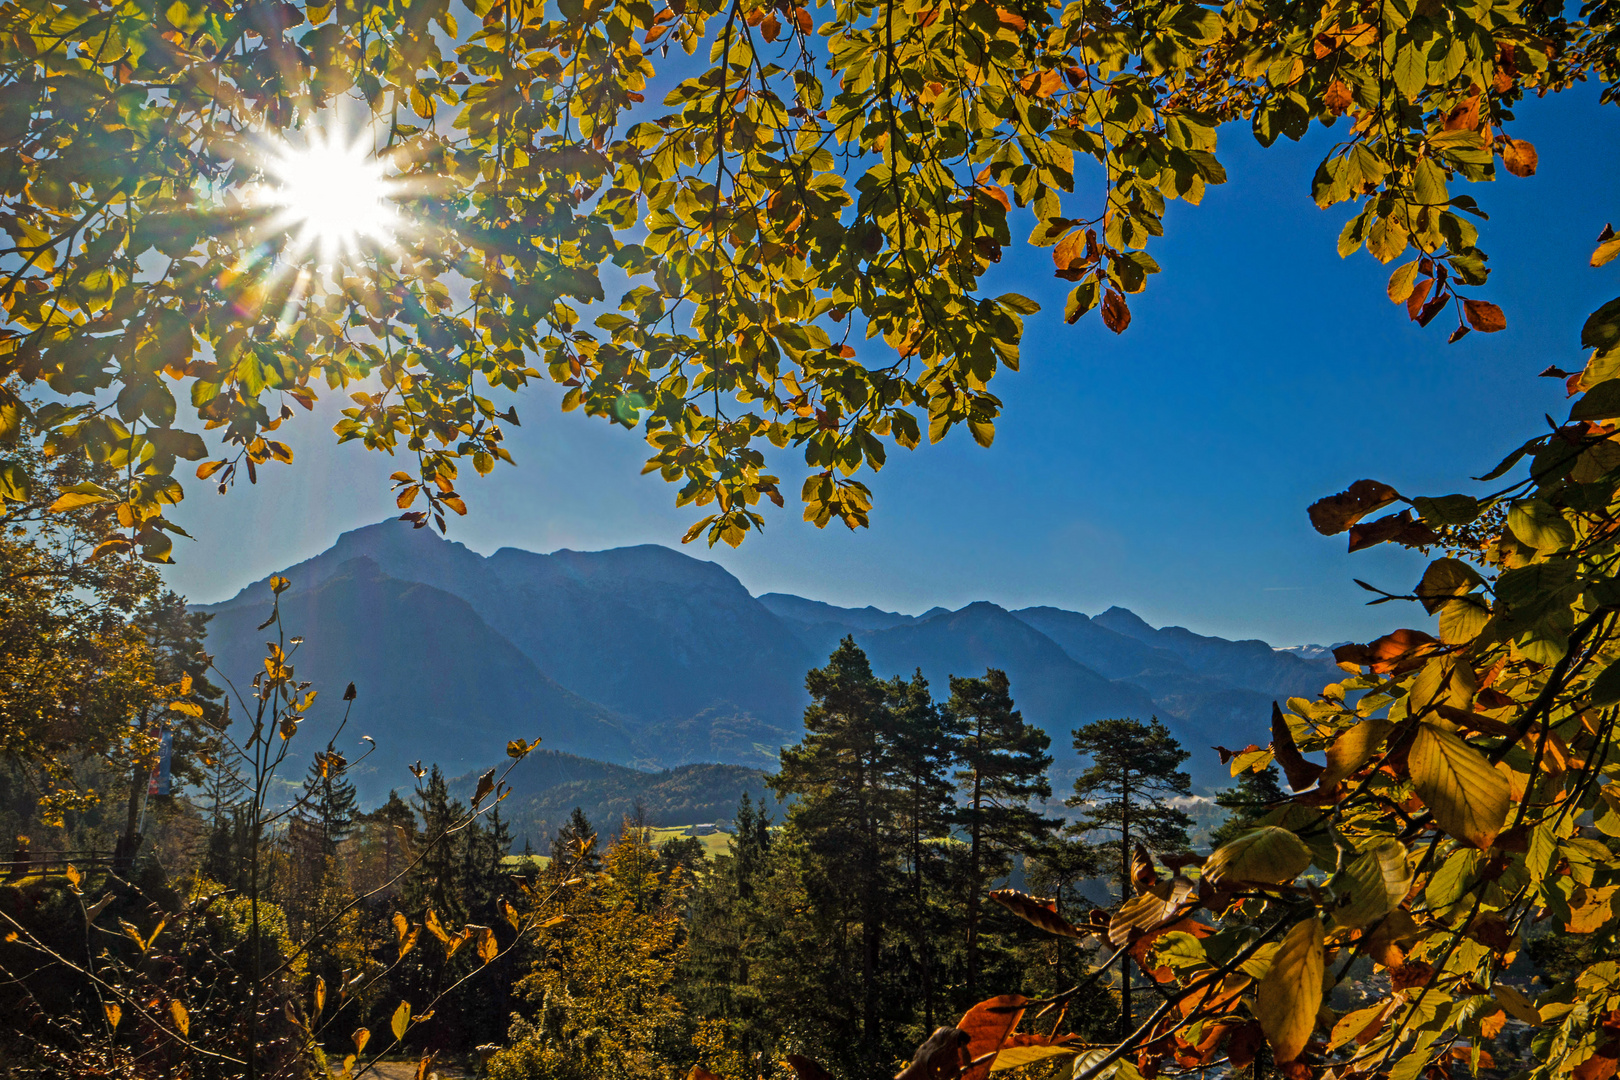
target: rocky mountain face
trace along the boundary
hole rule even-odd
[[[548,749],[645,770],[702,762],[770,768],[779,747],[800,737],[804,672],[822,662],[841,637],[852,634],[884,677],[922,671],[939,699],[949,696],[949,677],[1006,669],[1022,712],[1052,735],[1054,754],[1063,762],[1071,728],[1102,717],[1159,715],[1195,755],[1187,766],[1201,785],[1223,784],[1226,775],[1208,746],[1240,738],[1233,730],[1264,731],[1272,698],[1314,694],[1338,672],[1328,659],[1273,649],[1262,641],[1228,641],[1175,627],[1155,628],[1121,607],[1093,617],[1048,606],[1009,611],[987,602],[912,616],[871,608],[849,609],[782,593],[754,597],[721,566],[658,546],[541,554],[507,548],[485,557],[427,531],[389,521],[343,534],[329,551],[281,572],[293,584],[282,600],[287,630],[305,637],[294,664],[333,699],[350,680],[360,691],[345,738],[372,735],[379,745],[359,772],[363,795],[375,797],[411,782],[404,766],[420,758],[457,775],[497,763],[509,738],[540,736]],[[262,658],[270,593],[266,579],[213,606],[209,643],[222,670],[248,680]]]

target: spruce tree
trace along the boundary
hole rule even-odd
[[[982,678],[950,677],[952,695],[945,709],[959,730],[957,785],[962,800],[956,819],[967,836],[965,959],[967,1000],[978,1000],[981,959],[982,902],[989,884],[1009,874],[1013,855],[1036,851],[1058,823],[1041,815],[1030,803],[1047,800],[1052,795],[1046,772],[1053,758],[1046,752],[1051,739],[1016,711],[1006,672],[990,668]]]
[[[1074,793],[1065,804],[1084,809],[1071,829],[1080,834],[1106,833],[1118,838],[1112,861],[1120,875],[1121,900],[1130,897],[1133,853],[1137,843],[1157,852],[1178,852],[1187,849],[1190,818],[1167,801],[1191,793],[1191,779],[1178,768],[1190,756],[1155,716],[1147,725],[1136,719],[1104,719],[1073,731],[1074,749],[1092,763],[1075,781]],[[1127,1034],[1131,1023],[1131,972],[1129,955],[1121,955],[1120,1036]]]
[[[451,831],[465,815],[465,807],[450,798],[447,784],[439,766],[433,765],[424,785],[415,792],[415,812],[420,824],[421,857],[407,880],[403,898],[408,914],[420,920],[432,909],[445,927],[459,926],[466,921],[467,912],[464,900],[463,862],[461,856],[461,834]]]
[[[568,821],[559,830],[550,843],[551,870],[561,879],[597,874],[602,870],[601,847],[596,829],[590,822],[581,807],[575,806]]]
[[[346,777],[343,756],[330,751],[316,755],[307,773],[304,785],[302,816],[319,830],[322,857],[327,858],[335,856],[340,843],[352,833],[358,811],[358,801],[354,785]]]
[[[859,1055],[868,1071],[881,1057],[879,1029],[884,1004],[880,970],[885,921],[894,889],[895,849],[894,808],[888,787],[892,718],[886,686],[874,676],[864,652],[847,636],[833,653],[825,667],[808,672],[805,685],[813,701],[803,714],[806,732],[800,743],[782,750],[780,771],[768,781],[780,797],[797,796],[788,821],[804,837],[810,855],[826,872],[817,876],[824,910],[843,909],[845,922],[859,925]]]

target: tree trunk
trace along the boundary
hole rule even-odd
[[[967,915],[966,982],[967,995],[970,1002],[977,1000],[979,895],[980,891],[981,858],[982,806],[980,774],[975,770],[973,792],[971,805],[973,814],[971,836],[968,907]]]
[[[1122,837],[1122,903],[1129,899],[1132,887],[1132,855],[1129,826],[1130,793],[1128,783],[1122,785],[1121,833]],[[1120,955],[1121,1003],[1119,1037],[1124,1040],[1130,1033],[1132,1016],[1131,993],[1131,959],[1128,950]]]

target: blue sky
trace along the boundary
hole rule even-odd
[[[1567,416],[1560,383],[1534,377],[1544,366],[1580,367],[1579,327],[1588,312],[1620,292],[1620,275],[1585,265],[1600,228],[1620,216],[1620,177],[1614,170],[1620,114],[1585,89],[1523,106],[1509,133],[1537,144],[1539,175],[1470,188],[1492,219],[1480,227],[1493,272],[1485,295],[1507,310],[1508,330],[1445,345],[1447,314],[1422,331],[1383,296],[1388,270],[1363,253],[1341,261],[1334,240],[1348,212],[1318,210],[1309,198],[1309,178],[1336,134],[1316,128],[1305,142],[1262,149],[1240,128],[1222,130],[1220,154],[1231,178],[1196,207],[1172,204],[1165,237],[1149,247],[1164,269],[1132,303],[1133,324],[1117,338],[1093,314],[1074,328],[1061,322],[1067,283],[1052,277],[1049,251],[1011,247],[990,288],[1025,292],[1046,309],[1027,321],[1021,373],[1002,373],[992,386],[1006,404],[994,446],[984,451],[959,431],[942,445],[895,453],[872,483],[877,499],[869,531],[805,525],[792,501],[738,551],[687,544],[688,553],[720,562],[754,592],[788,591],[836,603],[914,611],[987,599],[1011,607],[1045,603],[1093,613],[1119,603],[1155,623],[1282,644],[1362,638],[1421,619],[1421,612],[1366,606],[1352,576],[1398,590],[1413,585],[1422,560],[1391,548],[1346,555],[1344,537],[1321,538],[1307,524],[1306,505],[1365,475],[1388,481],[1409,496],[1475,489],[1468,481],[1542,426],[1542,413]],[[485,554],[506,545],[541,551],[657,542],[675,547],[694,514],[673,507],[673,488],[639,470],[646,455],[639,435],[557,410],[549,387],[518,397],[523,424],[508,444],[519,465],[462,484],[471,514],[452,523],[450,536]],[[395,515],[386,478],[401,463],[333,442],[331,401],[283,431],[298,458],[219,498],[199,483],[172,517],[200,539],[178,545],[169,581],[199,603],[219,599],[248,581],[326,549],[339,532]],[[784,456],[778,469],[791,493],[804,475],[802,459]]]

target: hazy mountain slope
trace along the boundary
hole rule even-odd
[[[995,604],[981,602],[913,624],[857,635],[877,674],[909,676],[920,666],[937,699],[949,697],[948,675],[977,676],[992,666],[1008,673],[1014,697],[1025,718],[1050,733],[1056,751],[1068,746],[1070,729],[1101,717],[1151,714],[1155,708],[1150,696],[1139,687],[1110,680],[1072,658],[1052,640]]]
[[[527,837],[538,853],[548,853],[550,840],[577,805],[605,837],[618,832],[623,819],[641,809],[649,825],[676,825],[731,821],[745,791],[753,800],[775,799],[769,796],[760,770],[735,765],[689,764],[658,772],[646,772],[541,750],[518,764],[508,779],[513,793],[500,804],[501,815],[507,819],[518,851]],[[477,770],[451,781],[452,793],[466,801],[476,786]]]
[[[1032,607],[1012,612],[1014,616],[1053,640],[1073,658],[1111,679],[1130,679],[1148,672],[1192,674],[1191,670],[1181,658],[1172,652],[1119,633],[1099,624],[1083,614],[1053,607]]]
[[[1275,698],[1294,696],[1314,697],[1325,684],[1342,678],[1342,672],[1330,661],[1305,659],[1293,654],[1276,650],[1263,641],[1253,639],[1238,641],[1196,634],[1182,627],[1153,628],[1138,616],[1124,608],[1112,607],[1091,621],[1117,633],[1177,654],[1193,671],[1217,676],[1230,685],[1244,687]]]
[[[767,593],[757,597],[760,603],[790,626],[798,639],[818,658],[827,657],[844,637],[868,631],[881,630],[917,622],[917,618],[869,606],[860,609],[846,608],[785,593]]]
[[[487,598],[480,611],[543,669],[580,694],[625,714],[637,726],[660,725],[718,707],[747,712],[768,725],[796,729],[803,704],[802,675],[815,658],[784,623],[763,606],[724,568],[652,544],[600,552],[559,551],[545,556],[506,547],[489,558],[488,566],[501,582],[501,596]]]
[[[1210,743],[1230,738],[1227,732],[1255,727],[1264,730],[1272,697],[1240,682],[1256,668],[1268,675],[1273,669],[1268,663],[1221,666],[1205,672],[1195,671],[1176,653],[1119,633],[1079,613],[1044,607],[1019,610],[1013,614],[1050,636],[1071,656],[1113,678],[1137,685],[1149,693],[1160,715],[1181,735],[1194,756],[1195,768],[1204,768]]]
[[[293,659],[298,678],[310,680],[321,692],[297,747],[301,762],[321,746],[342,710],[341,696],[348,681],[357,684],[358,696],[340,747],[354,759],[362,734],[376,738],[377,750],[355,770],[355,779],[366,800],[414,783],[405,765],[418,759],[440,763],[451,776],[502,756],[508,739],[541,735],[547,747],[624,761],[637,757],[628,734],[613,714],[554,683],[514,646],[486,624],[468,602],[438,588],[386,576],[370,557],[346,562],[318,585],[286,593],[281,600],[286,631],[305,638]],[[234,603],[216,611],[207,638],[217,664],[244,689],[261,665],[267,634],[256,629],[269,611],[269,603]]]
[[[418,530],[403,522],[391,520],[342,533],[328,550],[277,573],[291,581],[293,593],[315,587],[356,557],[369,557],[383,573],[398,580],[421,582],[474,602],[499,591],[501,583],[489,569],[485,558],[458,542],[447,540],[428,528]],[[219,611],[244,602],[259,604],[269,598],[268,576],[247,586],[229,600],[206,606],[202,610]]]

